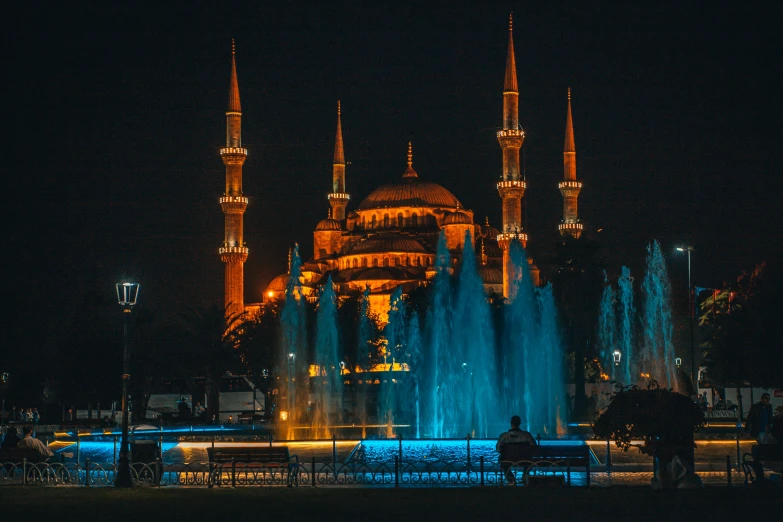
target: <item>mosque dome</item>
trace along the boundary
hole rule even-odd
[[[457,211],[448,215],[444,220],[443,225],[459,224],[463,224],[472,225],[472,219],[468,215],[461,211]]]
[[[371,237],[354,245],[349,255],[382,253],[391,252],[403,252],[426,253],[426,250],[419,241],[410,237],[395,235],[380,235]]]
[[[503,277],[502,268],[495,266],[479,265],[478,270],[479,274],[484,284],[490,284],[501,285],[503,282]]]
[[[282,274],[275,277],[268,285],[266,289],[267,292],[271,291],[276,292],[285,292],[289,276],[289,274]]]
[[[316,231],[340,231],[341,229],[340,222],[332,218],[326,218],[319,222],[316,227]]]
[[[400,207],[404,206],[419,207],[453,208],[461,205],[457,198],[448,190],[437,183],[421,180],[415,177],[404,178],[399,182],[384,185],[376,189],[367,196],[359,206],[357,210]]]

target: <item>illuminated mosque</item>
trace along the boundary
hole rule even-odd
[[[509,20],[508,50],[504,81],[502,127],[496,134],[502,153],[502,177],[497,186],[502,206],[502,223],[499,229],[487,222],[476,224],[473,211],[464,207],[456,196],[442,185],[426,180],[426,173],[419,174],[414,167],[412,144],[408,142],[407,165],[400,178],[375,189],[354,208],[349,210],[350,197],[346,183],[346,165],[343,142],[340,105],[338,101],[331,191],[328,195],[329,215],[317,224],[313,233],[313,258],[303,262],[300,282],[305,296],[315,299],[319,288],[330,275],[338,295],[358,294],[369,288],[371,309],[383,318],[387,313],[391,294],[400,285],[404,294],[426,284],[435,274],[434,265],[439,236],[443,232],[454,266],[458,263],[465,240],[471,240],[480,260],[479,271],[487,293],[508,297],[513,268],[509,260],[509,246],[515,239],[526,247],[528,236],[522,217],[526,183],[520,164],[520,152],[525,136],[518,118],[518,87],[511,20]],[[227,118],[226,146],[220,152],[226,171],[225,192],[219,201],[225,216],[225,236],[218,253],[225,266],[225,304],[228,316],[256,310],[261,304],[244,304],[243,266],[249,252],[244,240],[243,217],[248,201],[242,191],[242,166],[248,154],[241,141],[241,111],[235,53],[233,47]],[[563,218],[559,226],[560,234],[579,237],[584,227],[577,214],[577,199],[583,183],[576,180],[576,159],[569,88],[564,153],[564,179],[558,186],[564,200]],[[285,273],[273,278],[264,292],[264,302],[268,303],[283,296],[290,275]],[[539,268],[528,258],[532,282],[539,285]]]

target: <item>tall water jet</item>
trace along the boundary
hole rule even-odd
[[[419,320],[419,315],[414,309],[409,320],[406,336],[406,361],[410,369],[407,373],[407,385],[413,397],[413,402],[414,410],[413,414],[416,432],[416,438],[421,438],[421,399],[420,392],[423,375],[422,364],[423,360],[422,355],[422,347]]]
[[[643,298],[643,354],[641,360],[644,374],[667,388],[672,388],[676,385],[673,342],[672,344],[673,328],[671,314],[671,285],[668,275],[666,264],[658,242],[654,241],[647,247],[646,271],[642,286]]]
[[[635,336],[634,327],[636,315],[633,290],[633,279],[629,268],[622,266],[621,275],[618,280],[619,296],[618,304],[619,308],[619,321],[618,342],[621,358],[621,372],[614,377],[625,385],[634,384],[639,378],[638,366],[636,359],[637,355],[634,343]]]
[[[372,339],[373,330],[369,314],[370,310],[370,290],[368,286],[363,293],[362,299],[359,304],[359,310],[357,340],[357,364],[360,369],[365,372],[369,370],[370,362],[370,343]],[[357,417],[364,427],[368,423],[367,403],[367,393],[365,379],[360,379],[363,381],[362,385],[356,384],[356,403],[354,408]],[[362,437],[366,435],[363,427]]]
[[[475,437],[488,437],[497,435],[495,430],[499,429],[498,376],[496,372],[494,330],[483,282],[479,276],[470,231],[465,234],[458,285],[456,304],[454,308],[453,339],[453,355],[463,368],[462,375],[463,381],[460,385],[454,398],[461,402],[454,404],[455,409],[461,412],[461,422],[462,426],[456,435],[462,435],[466,431]]]
[[[614,361],[613,351],[617,349],[616,340],[617,319],[615,309],[616,293],[604,272],[605,284],[599,307],[598,338],[598,342],[601,361],[606,371],[612,381],[618,380],[619,368]]]
[[[513,297],[505,308],[503,346],[503,381],[506,392],[506,411],[520,415],[523,419],[523,425],[529,427],[528,399],[529,395],[528,383],[526,379],[526,354],[535,352],[538,334],[535,318],[535,306],[534,291],[525,253],[520,242],[515,240],[510,244],[509,258],[514,276],[511,282],[510,293]]]
[[[538,353],[531,357],[527,370],[529,375],[539,373],[544,376],[538,390],[534,389],[527,401],[538,408],[532,416],[533,420],[529,425],[530,429],[535,429],[541,426],[541,430],[550,436],[563,432],[562,414],[565,410],[564,403],[565,396],[563,366],[563,351],[557,323],[557,314],[551,282],[542,288],[537,289],[537,297],[539,308],[539,329],[540,341]]]
[[[311,380],[312,393],[315,400],[312,425],[315,438],[328,438],[331,434],[328,426],[340,419],[343,411],[343,387],[340,363],[342,359],[340,352],[337,325],[337,308],[332,280],[329,276],[319,299],[317,317],[317,327],[314,364],[317,370],[317,378]]]
[[[379,404],[379,421],[387,426],[387,437],[393,436],[394,415],[398,410],[400,387],[394,377],[395,362],[401,362],[405,352],[405,335],[406,307],[402,297],[402,289],[399,285],[390,297],[390,309],[388,315],[388,322],[384,330],[384,336],[386,340],[384,363],[387,367],[381,383],[381,394]]]
[[[425,435],[437,438],[452,436],[456,415],[452,408],[444,407],[444,403],[456,398],[457,388],[454,377],[459,366],[450,352],[451,341],[452,305],[451,258],[443,231],[440,232],[435,263],[435,273],[430,307],[427,312],[426,323],[427,346],[423,355],[424,364],[427,371],[424,382],[425,414]]]
[[[277,374],[283,376],[280,385],[282,403],[280,407],[279,418],[283,426],[283,431],[287,439],[295,438],[294,427],[302,422],[307,400],[306,378],[307,358],[307,337],[303,297],[300,279],[301,273],[301,262],[297,245],[291,251],[289,263],[289,277],[286,285],[285,298],[281,316],[281,335]]]

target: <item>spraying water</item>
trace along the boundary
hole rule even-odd
[[[666,264],[658,242],[654,241],[647,247],[647,267],[642,285],[643,305],[643,315],[642,320],[643,332],[642,371],[646,378],[654,379],[667,388],[672,388],[676,386],[674,355],[674,350],[672,341],[673,331],[671,312],[671,285],[668,275]]]
[[[305,313],[300,279],[301,271],[301,261],[297,246],[292,249],[289,270],[289,276],[286,287],[284,304],[281,315],[280,357],[278,361],[279,373],[283,378],[280,386],[283,398],[279,415],[283,425],[286,438],[293,439],[296,435],[293,430],[293,426],[301,423],[307,400],[306,391],[304,386],[305,378],[307,342],[306,335]]]
[[[617,348],[615,339],[617,326],[617,318],[615,312],[615,307],[616,293],[604,273],[605,285],[599,307],[598,340],[601,360],[612,381],[618,380],[619,367],[617,367],[614,361],[614,350]]]
[[[619,294],[619,343],[621,355],[621,364],[622,372],[616,378],[626,385],[635,383],[639,376],[638,366],[636,362],[635,340],[634,323],[636,316],[636,312],[634,303],[633,282],[629,268],[622,266],[621,275],[618,280]]]
[[[339,342],[337,328],[337,309],[331,275],[324,286],[319,301],[317,317],[317,330],[314,362],[318,373],[318,378],[311,380],[311,384],[315,403],[313,411],[313,419],[314,437],[319,438],[326,438],[330,437],[329,425],[339,420],[342,414],[343,387],[340,363],[342,359],[339,348]]]

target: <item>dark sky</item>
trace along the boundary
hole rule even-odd
[[[414,165],[421,178],[442,183],[482,220],[499,225],[500,201],[494,186],[501,171],[501,153],[494,134],[500,125],[508,11],[514,11],[521,122],[526,131],[527,216],[530,254],[543,261],[552,247],[563,206],[556,184],[562,177],[562,155],[567,86],[572,88],[578,176],[586,185],[579,200],[580,216],[602,247],[610,272],[627,263],[640,279],[646,242],[660,240],[676,285],[685,281],[686,261],[672,254],[677,242],[692,243],[694,284],[715,287],[756,263],[780,255],[780,155],[778,148],[780,40],[774,36],[771,10],[750,2],[732,4],[673,2],[578,3],[578,7],[549,2],[425,3],[392,2],[379,7],[281,2],[221,3],[218,8],[113,2],[82,4],[32,2],[7,15],[5,41],[7,161],[3,170],[11,212],[5,258],[9,301],[19,310],[9,321],[34,317],[46,330],[87,293],[113,292],[113,283],[127,276],[138,280],[147,306],[164,316],[187,303],[222,302],[223,271],[216,250],[222,239],[223,217],[217,199],[223,191],[224,169],[217,151],[224,143],[231,37],[235,37],[243,114],[243,140],[250,153],[244,169],[244,188],[251,201],[244,221],[250,257],[246,265],[246,301],[258,300],[266,283],[285,268],[288,244],[299,240],[305,257],[311,255],[313,227],[327,213],[337,98],[342,100],[348,188],[352,209],[376,186],[399,178],[405,167],[406,141],[414,141]]]

